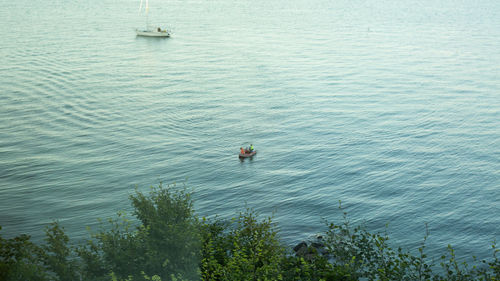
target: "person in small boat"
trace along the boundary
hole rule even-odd
[[[162,32],[161,28],[159,26],[157,29],[158,32]]]
[[[240,152],[241,154],[245,154],[245,149],[244,151],[243,147],[240,147]]]
[[[249,151],[251,154],[254,150],[254,148],[252,144],[250,144]]]

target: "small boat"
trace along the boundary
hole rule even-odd
[[[170,37],[170,32],[166,30],[156,30],[150,29],[142,30],[136,29],[136,33],[138,36],[155,37]]]
[[[137,36],[156,37],[170,37],[170,31],[166,30],[167,29],[162,29],[159,27],[155,28],[151,28],[149,24],[149,15],[148,17],[149,11],[149,1],[147,0],[145,5],[144,10],[146,17],[146,28],[144,29],[136,29],[136,32]],[[143,0],[141,0],[139,10],[140,14],[143,10]]]
[[[253,156],[256,155],[257,151],[256,150],[252,151],[254,152],[244,153],[245,154],[239,153],[239,158],[248,158]]]

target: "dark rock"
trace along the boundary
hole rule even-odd
[[[296,256],[299,257],[303,257],[309,253],[309,248],[307,246],[303,246],[305,247],[301,247],[296,253]]]
[[[311,246],[317,249],[324,248],[324,244],[320,242],[313,242],[312,241]]]
[[[307,261],[311,261],[318,257],[318,255],[314,253],[308,253],[304,255],[304,259]]]
[[[303,249],[307,249],[307,247],[308,247],[306,242],[303,241],[301,242],[294,247],[293,249],[296,253],[300,251],[303,251]]]
[[[312,244],[311,242],[311,247],[313,247],[317,250],[319,254],[324,255],[328,254],[327,253],[327,250],[324,244],[320,242],[313,242]]]

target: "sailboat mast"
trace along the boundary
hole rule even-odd
[[[146,15],[146,29],[149,29],[149,12],[148,14],[149,10],[149,2],[150,1],[146,0],[146,5],[145,9]]]
[[[149,1],[147,0],[145,2],[144,12],[145,10],[146,20],[146,29],[150,28],[149,27],[149,14],[148,16],[149,8]],[[143,5],[144,0],[141,0],[139,9],[139,13],[143,12],[142,11]]]

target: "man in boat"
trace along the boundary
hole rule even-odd
[[[162,32],[161,28],[159,26],[157,29],[158,32]]]
[[[245,149],[244,151],[243,147],[240,147],[240,154],[245,154]]]
[[[253,144],[250,144],[249,152],[252,153],[254,150]]]

